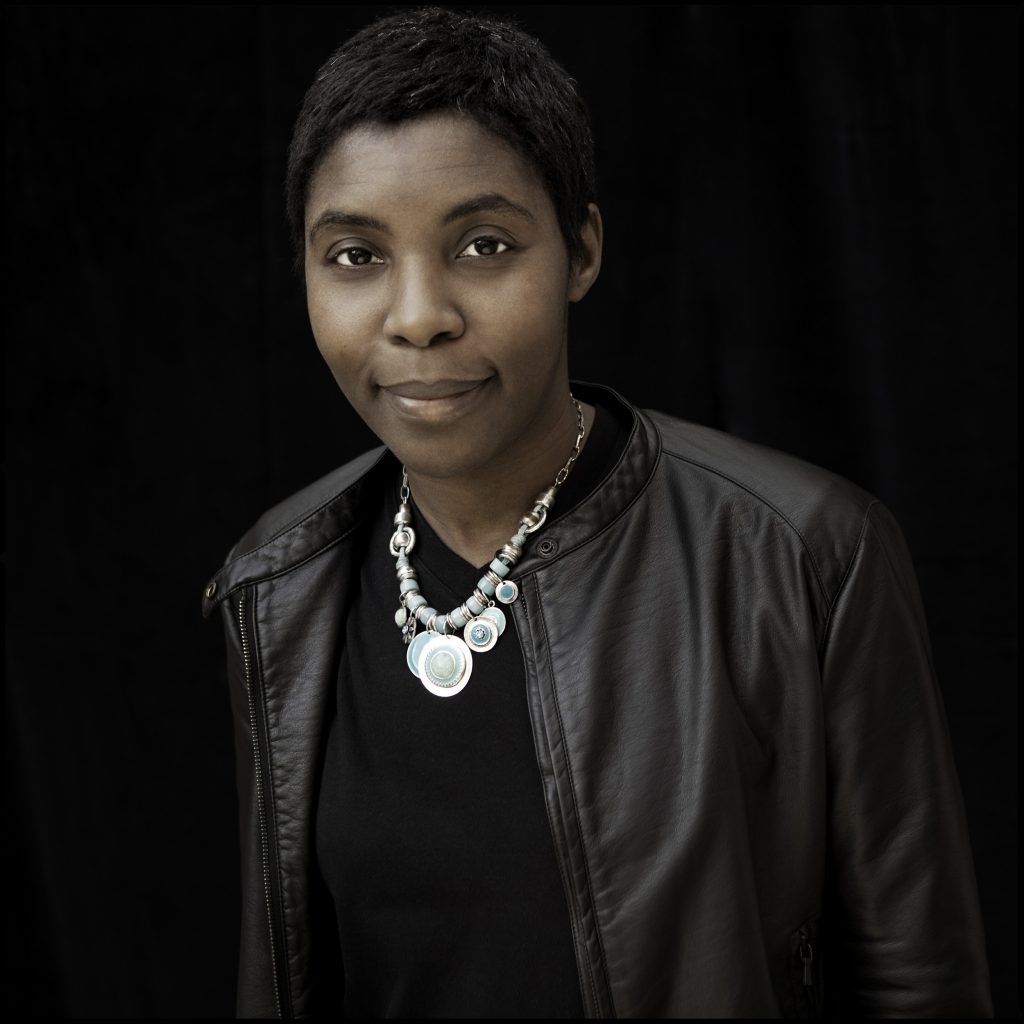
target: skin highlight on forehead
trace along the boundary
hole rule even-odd
[[[468,199],[451,208],[441,219],[440,226],[446,226],[462,218],[476,213],[497,212],[517,216],[532,222],[537,219],[528,208],[497,192],[488,192]],[[361,213],[338,210],[327,210],[317,217],[309,232],[309,241],[313,244],[317,235],[323,228],[331,226],[366,227],[387,235],[393,234],[392,227],[375,217]]]
[[[476,178],[476,195],[452,197],[453,208],[447,210],[440,226],[448,225],[461,216],[492,210],[536,222],[539,204],[550,201],[531,165],[507,144],[469,117],[440,112],[395,125],[360,125],[344,133],[329,150],[312,181],[307,209],[307,241],[310,245],[325,226],[344,224],[374,229],[384,234],[393,234],[393,224],[363,206],[382,192],[394,203],[420,205],[431,190],[440,198],[445,188],[453,189],[461,182],[465,187]],[[395,165],[395,140],[399,134],[411,141],[421,154],[422,172],[408,176]],[[347,193],[353,190],[362,202],[350,202]],[[522,196],[524,183],[533,196]],[[345,194],[345,203],[336,201]],[[505,199],[504,209],[497,198]]]

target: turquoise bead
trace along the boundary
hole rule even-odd
[[[496,557],[490,564],[490,568],[497,576],[504,578],[510,570],[510,567]]]
[[[426,607],[419,607],[417,611],[417,616],[419,620],[423,625],[427,625],[432,615],[437,614],[437,610],[428,606]]]
[[[476,615],[480,614],[486,606],[484,605],[474,597],[470,597],[466,602],[467,607]]]
[[[453,611],[451,614],[451,620],[455,627],[460,628],[465,626],[469,620],[462,611]]]
[[[415,611],[427,604],[427,599],[420,594],[414,596],[407,599],[406,607],[413,611]]]
[[[477,585],[480,590],[489,597],[494,597],[495,585],[485,577],[484,577],[479,580]]]
[[[407,593],[413,591],[418,591],[418,581],[414,579],[407,579],[400,582],[400,593]]]

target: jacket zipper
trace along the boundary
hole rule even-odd
[[[817,1000],[814,988],[814,977],[813,972],[814,950],[808,931],[802,926],[799,930],[800,939],[799,954],[803,967],[802,981],[805,988],[805,993],[813,1013],[817,1015]]]
[[[258,725],[245,616],[246,593],[243,589],[239,603],[239,623],[254,756],[255,775],[257,789],[263,872],[269,934],[274,997],[278,1018],[282,1017],[278,972],[277,946],[272,905],[272,887],[270,865],[270,851],[266,820],[260,736]]]

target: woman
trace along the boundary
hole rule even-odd
[[[786,455],[632,405],[611,389],[568,381],[567,311],[597,280],[603,250],[589,127],[573,82],[534,39],[505,24],[428,7],[388,17],[357,34],[322,67],[305,100],[290,150],[287,197],[315,341],[343,393],[384,444],[269,510],[236,545],[206,590],[204,611],[223,608],[237,736],[244,904],[238,1009],[240,1015],[481,1016],[808,1016],[830,1009],[868,1016],[991,1016],[987,966],[965,818],[912,567],[899,528],[882,504],[847,481]]]

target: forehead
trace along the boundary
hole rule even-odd
[[[460,201],[470,194],[498,192],[533,208],[549,205],[546,193],[532,165],[506,142],[484,129],[470,117],[444,113],[425,116],[395,125],[361,124],[345,132],[328,151],[312,179],[306,211],[307,224],[313,222],[326,207],[375,204],[392,208],[398,213],[428,213]]]

